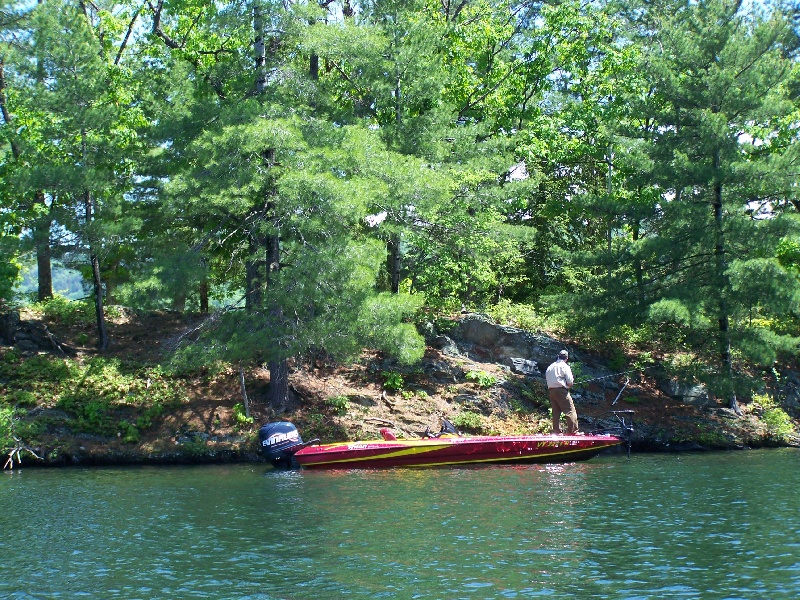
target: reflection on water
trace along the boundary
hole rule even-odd
[[[800,594],[800,517],[796,509],[800,452],[777,450],[707,455],[603,456],[577,464],[433,469],[310,471],[276,471],[267,466],[241,465],[227,467],[24,470],[0,476],[0,550],[5,568],[0,573],[0,598],[261,598],[265,599],[384,598],[797,598]]]

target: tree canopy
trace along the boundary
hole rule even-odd
[[[79,267],[93,283],[101,346],[104,303],[216,312],[185,356],[219,357],[240,363],[266,363],[279,375],[289,358],[320,351],[346,359],[368,345],[413,363],[424,347],[413,320],[420,310],[486,309],[500,302],[525,303],[543,314],[559,314],[570,329],[607,340],[635,331],[692,353],[710,366],[698,375],[732,398],[747,391],[739,361],[768,366],[781,353],[797,353],[800,251],[797,185],[800,73],[797,17],[789,4],[712,0],[698,2],[433,0],[245,0],[219,3],[45,0],[3,3],[0,20],[0,298],[10,304],[21,263],[36,256],[39,300],[52,295],[52,260]]]

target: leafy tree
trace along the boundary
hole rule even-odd
[[[83,255],[94,286],[99,342],[101,349],[108,345],[103,306],[102,263],[107,256],[116,251],[115,232],[104,227],[116,227],[118,232],[126,230],[126,218],[121,207],[130,179],[133,157],[138,147],[136,128],[142,125],[140,112],[134,104],[136,85],[129,72],[123,68],[121,61],[134,24],[124,7],[88,5],[66,1],[39,2],[19,21],[12,46],[14,95],[10,111],[18,133],[12,144],[17,148],[9,180],[19,210],[26,218],[37,252],[40,297],[52,294],[51,251],[58,231],[73,255]]]

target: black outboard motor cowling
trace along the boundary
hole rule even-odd
[[[274,422],[262,426],[259,431],[259,438],[262,452],[266,459],[270,461],[275,467],[291,467],[293,454],[303,447],[303,441],[295,426],[289,422]]]

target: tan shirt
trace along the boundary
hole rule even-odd
[[[567,362],[562,359],[559,359],[548,367],[545,374],[548,388],[571,388],[573,384],[573,375],[570,367]]]

